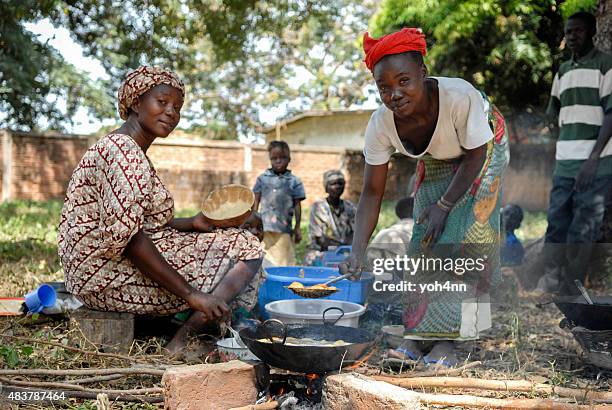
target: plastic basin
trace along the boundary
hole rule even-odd
[[[285,288],[290,284],[295,281],[302,283],[306,286],[309,286],[322,283],[334,277],[339,276],[339,272],[337,268],[316,267],[296,267],[271,267],[266,269],[266,276],[259,289],[258,302],[260,312],[264,318],[268,318],[268,314],[264,309],[265,305],[271,302],[282,300],[307,300]],[[343,280],[334,284],[339,290],[331,295],[318,300],[335,300],[352,302],[362,305],[364,304],[369,290],[373,281],[373,275],[370,273],[363,273],[360,281]]]

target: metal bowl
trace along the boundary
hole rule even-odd
[[[222,355],[224,359],[229,360],[259,360],[247,347],[243,347],[237,342],[235,338],[227,338],[216,341],[217,348]]]
[[[220,228],[238,227],[244,223],[251,213],[255,198],[254,194],[248,187],[237,184],[230,184],[214,190],[210,193],[204,201],[202,207],[202,212],[206,220],[213,225]]]
[[[352,302],[322,299],[291,299],[272,302],[265,305],[265,309],[271,318],[279,320],[286,324],[300,324],[305,325],[318,324],[322,324],[326,322],[331,322],[339,326],[358,327],[359,323],[359,319],[365,312],[365,307]]]

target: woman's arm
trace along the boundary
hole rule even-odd
[[[487,145],[485,144],[474,149],[466,150],[465,156],[462,159],[459,168],[456,173],[442,198],[442,206],[440,203],[434,204],[425,209],[416,221],[420,224],[428,220],[428,227],[423,239],[425,244],[434,244],[443,233],[447,217],[454,204],[461,198],[474,182],[478,176],[486,159]],[[449,208],[445,208],[445,204],[450,204]]]
[[[354,234],[352,244],[352,252],[347,265],[342,269],[354,272],[358,272],[362,267],[364,260],[365,252],[370,238],[376,226],[378,220],[382,199],[385,189],[388,167],[388,163],[380,165],[373,165],[365,164],[364,179],[362,190],[357,208]]]
[[[186,232],[193,231],[193,217],[189,217],[191,218],[174,218],[166,225],[168,226],[175,229],[179,231]]]
[[[174,218],[166,225],[168,226],[182,232],[211,232],[214,230],[214,226],[208,223],[205,219],[202,212],[201,212],[193,217],[187,218]]]
[[[229,309],[226,303],[218,297],[207,294],[196,289],[189,284],[164,258],[158,250],[152,240],[140,229],[131,239],[124,252],[128,259],[135,265],[138,270],[165,289],[186,301],[192,309],[202,312],[209,318],[213,319],[217,319],[222,317],[229,313]]]

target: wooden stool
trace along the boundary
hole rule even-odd
[[[101,350],[107,352],[120,352],[127,353],[131,347],[134,337],[134,315],[130,313],[107,312],[91,310],[82,306],[73,312],[71,316],[72,320],[72,325],[77,324],[87,340],[95,344]]]

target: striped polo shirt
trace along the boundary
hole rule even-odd
[[[575,177],[584,161],[588,158],[594,146],[603,121],[604,115],[612,111],[612,56],[593,48],[588,54],[577,60],[572,59],[563,63],[554,79],[551,93],[551,97],[547,110],[549,114],[557,116],[560,129],[559,139],[556,145],[556,163],[554,175],[566,177]],[[597,175],[612,175],[612,139],[610,139],[602,151],[598,165]]]

